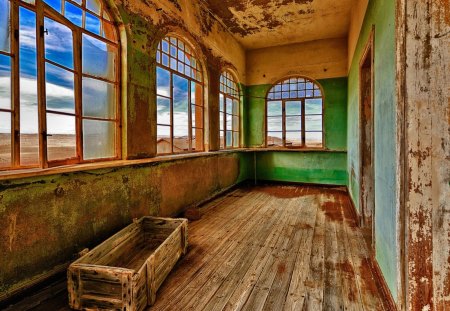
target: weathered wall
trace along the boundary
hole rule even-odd
[[[373,24],[375,28],[374,64],[374,118],[375,122],[374,135],[375,199],[375,234],[376,258],[388,285],[394,298],[397,299],[397,281],[400,274],[397,269],[399,246],[397,242],[397,201],[396,167],[397,163],[396,128],[396,114],[395,77],[396,73],[395,34],[395,0],[375,0],[369,2],[367,10],[351,64],[348,81],[348,168],[350,193],[357,209],[359,210],[359,186],[360,170],[359,163],[360,159],[359,122],[359,63]]]
[[[294,74],[300,74],[317,79],[334,78],[347,76],[347,38],[339,38],[335,39],[328,39],[307,42],[246,51],[247,65],[247,85],[252,85],[273,84],[279,79]]]
[[[323,87],[325,99],[324,107],[325,111],[324,121],[325,137],[325,149],[341,152],[314,151],[310,152],[300,151],[289,151],[283,152],[277,151],[264,153],[256,152],[257,162],[257,179],[297,182],[326,183],[331,184],[347,184],[346,162],[347,114],[346,106],[347,98],[347,77],[317,80]],[[265,143],[265,96],[272,85],[269,84],[250,86],[246,88],[246,105],[248,112],[246,131],[248,146],[253,147],[263,147]]]
[[[404,133],[403,138],[405,160],[404,165],[404,199],[406,226],[406,269],[407,273],[406,286],[406,309],[411,310],[450,310],[450,5],[449,1],[416,0],[418,1],[399,1],[398,37],[400,44],[397,55],[401,61],[399,65],[399,93],[400,103],[404,110]]]
[[[200,201],[252,175],[253,166],[245,161],[254,159],[245,154],[223,154],[166,162],[162,162],[48,176],[13,180],[0,182],[0,300],[7,292],[54,267],[71,259],[73,255],[84,247],[94,245],[130,222],[132,218],[144,215],[175,215],[185,207]],[[105,0],[119,28],[122,48],[121,67],[122,97],[123,159],[151,158],[156,152],[156,48],[160,40],[169,33],[176,33],[194,45],[198,57],[202,63],[207,91],[205,97],[206,130],[207,150],[218,150],[218,93],[220,71],[226,67],[232,69],[241,83],[245,82],[245,52],[229,32],[213,18],[200,0],[145,1],[123,0]]]
[[[253,153],[240,152],[229,153],[213,154],[185,159],[145,163],[113,168],[83,171],[45,176],[0,181],[0,280],[0,299],[10,291],[59,265],[72,260],[77,253],[86,247],[92,247],[130,223],[132,219],[147,215],[175,216],[185,208],[195,204],[237,183],[253,176]]]
[[[245,83],[245,54],[243,49],[226,29],[212,17],[201,1],[178,0],[174,1],[134,1],[108,0],[115,17],[123,31],[121,36],[127,41],[124,49],[123,74],[123,125],[126,130],[123,139],[123,158],[134,159],[150,157],[156,155],[156,92],[155,88],[156,72],[156,49],[159,42],[166,34],[174,32],[182,36],[194,46],[198,57],[202,62],[207,90],[205,97],[206,108],[205,112],[207,124],[212,124],[217,120],[218,95],[215,91],[219,89],[219,78],[221,70],[226,67],[232,68],[241,83]],[[206,127],[205,134],[206,150],[218,150],[218,130],[214,127]]]
[[[256,152],[256,179],[267,181],[279,181],[322,184],[341,185],[346,186],[348,181],[347,178],[346,165],[347,157],[345,151],[332,152],[322,151],[324,152],[316,151],[309,152],[293,151],[265,151],[263,152]]]

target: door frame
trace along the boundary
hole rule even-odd
[[[363,110],[362,85],[362,80],[361,71],[365,64],[368,57],[370,57],[371,78],[370,85],[371,89],[370,93],[371,111],[370,121],[371,125],[371,131],[370,136],[371,150],[370,154],[373,174],[373,188],[374,196],[373,209],[371,212],[371,247],[370,251],[375,255],[375,193],[375,138],[375,112],[374,105],[375,101],[374,82],[374,67],[375,63],[374,54],[374,37],[375,27],[373,24],[359,63],[359,108],[359,146],[359,169],[360,173],[359,180],[360,189],[363,189],[364,178],[362,173],[363,169],[363,159],[362,155],[363,153],[364,143],[361,138],[362,137],[361,133],[363,129],[363,120],[362,116]],[[360,191],[359,196],[359,200],[361,208],[361,215],[360,220],[363,227],[365,226],[367,221],[366,217],[365,208],[363,201],[364,191]]]

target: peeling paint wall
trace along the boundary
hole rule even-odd
[[[235,0],[209,0],[207,5],[214,14],[223,21],[241,44],[247,49],[263,48],[291,43],[307,42],[315,40],[346,37],[350,21],[350,9],[353,4],[353,0],[343,0],[339,1],[327,0],[254,0],[249,1]]]
[[[450,5],[449,1],[418,0],[401,2],[404,20],[404,28],[399,28],[399,40],[404,42],[403,50],[399,50],[399,54],[404,56],[405,62],[399,66],[400,76],[404,78],[400,83],[401,98],[404,105],[405,139],[405,180],[406,238],[406,260],[407,280],[406,307],[410,310],[450,310]]]
[[[359,63],[373,24],[375,28],[374,49],[374,121],[375,125],[374,134],[375,200],[375,236],[376,258],[389,288],[394,298],[397,299],[397,287],[398,275],[397,266],[399,258],[397,238],[397,196],[396,169],[397,165],[396,126],[396,90],[395,17],[395,0],[375,0],[369,2],[362,27],[351,64],[348,80],[348,169],[350,193],[357,209],[359,209],[360,184],[359,117]]]
[[[147,215],[175,216],[186,208],[202,201],[237,183],[253,177],[253,153],[233,153],[215,154],[194,158],[127,166],[118,168],[103,169],[12,180],[0,182],[0,263],[0,291],[3,295],[33,278],[73,259],[77,253],[87,247],[91,248],[130,223],[132,219]]]
[[[353,5],[351,9],[351,17],[349,30],[348,37],[348,71],[350,69],[358,40],[363,23],[369,0],[355,0]]]
[[[256,152],[257,174],[257,179],[298,182],[347,185],[346,154],[347,124],[346,120],[347,112],[346,108],[347,98],[347,77],[316,80],[323,86],[325,99],[324,107],[325,111],[324,121],[325,135],[325,148],[340,152],[314,151],[290,151]],[[246,88],[246,104],[249,112],[246,129],[247,140],[250,147],[263,147],[265,143],[265,97],[271,86],[271,84],[250,86]]]
[[[175,215],[188,206],[199,202],[212,195],[253,175],[253,157],[248,154],[226,153],[222,155],[211,155],[174,161],[79,172],[32,178],[0,181],[0,301],[8,293],[58,265],[73,259],[74,254],[87,246],[91,247],[126,225],[135,217],[146,215]],[[156,50],[158,42],[168,33],[175,32],[194,45],[205,72],[207,91],[205,97],[206,118],[211,127],[206,129],[206,136],[211,136],[209,150],[218,149],[218,129],[213,121],[218,118],[218,95],[220,71],[226,67],[232,68],[241,83],[245,83],[245,52],[238,42],[206,9],[203,2],[198,0],[145,1],[127,0],[105,0],[121,32],[122,56],[122,97],[123,159],[137,159],[153,157],[156,152],[156,96],[155,83]]]

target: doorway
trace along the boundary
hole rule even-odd
[[[374,233],[375,197],[375,181],[374,158],[374,109],[373,105],[374,101],[374,94],[373,90],[374,82],[374,30],[372,30],[361,59],[359,68],[360,86],[359,106],[360,120],[359,126],[360,136],[360,201],[362,226],[367,244],[370,250],[374,253],[375,247]]]

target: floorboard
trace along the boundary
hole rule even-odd
[[[189,224],[189,252],[179,261],[158,292],[156,303],[150,310],[207,310],[211,311],[240,310],[385,310],[381,293],[377,287],[370,265],[370,253],[365,243],[363,233],[357,225],[348,196],[344,188],[333,188],[286,185],[269,185],[238,189],[208,203],[200,209],[202,218]],[[68,310],[65,282],[61,280],[44,288],[31,296],[34,300],[24,299],[8,310]]]

